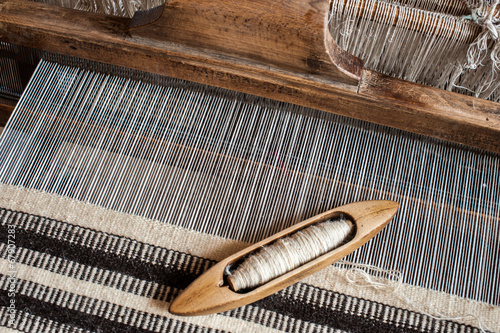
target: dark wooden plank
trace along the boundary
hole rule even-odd
[[[217,0],[199,0],[195,1],[167,1],[163,14],[159,20],[150,25],[131,30],[131,36],[141,37],[163,43],[176,44],[198,49],[208,50],[212,53],[237,57],[270,66],[301,73],[326,76],[339,82],[358,85],[364,62],[339,48],[331,39],[328,22],[329,0]]]
[[[395,127],[418,133],[496,152],[500,152],[500,104],[485,100],[471,97],[390,77],[376,72],[365,70],[362,82],[359,91],[359,95],[369,99],[387,109],[386,113],[381,112],[377,115],[382,119],[372,121],[384,124],[391,124]]]
[[[15,107],[16,103],[16,101],[11,100],[0,97],[0,127],[4,127],[6,124]]]

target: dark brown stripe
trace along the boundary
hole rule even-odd
[[[92,315],[88,313],[94,311],[92,299],[78,295],[82,300],[81,304],[86,304],[87,308],[80,308],[81,311],[76,310],[54,304],[60,301],[63,303],[69,299],[68,295],[77,296],[67,292],[43,286],[30,282],[20,280],[15,297],[17,311],[28,313],[35,316],[45,318],[56,321],[60,323],[88,330],[99,332],[156,332],[150,329],[140,328],[144,323],[140,320],[146,320],[151,321],[151,318],[161,321],[161,327],[163,332],[222,332],[222,331],[210,328],[195,325],[181,321],[174,320],[156,315],[149,314],[102,301],[106,310],[102,314],[102,316]],[[40,290],[45,294],[37,294],[36,298],[28,295],[24,295],[18,292],[26,285],[32,288],[28,292],[33,290],[36,286],[41,286]],[[0,306],[8,307],[10,299],[6,290],[0,289]],[[127,324],[104,318],[102,318],[106,315],[128,322],[131,317],[140,318]],[[42,300],[47,293],[52,293],[51,299],[54,303],[46,302]],[[125,313],[127,318],[120,318]],[[5,276],[0,275],[0,279]]]
[[[129,258],[123,255],[104,250],[109,244],[116,240],[117,235],[112,238],[107,234],[101,232],[93,231],[93,238],[102,237],[98,248],[92,248],[77,245],[79,234],[75,236],[71,242],[47,236],[42,233],[16,228],[16,246],[25,248],[63,258],[85,265],[122,273],[146,281],[153,281],[161,285],[166,285],[181,289],[193,281],[196,275],[176,267],[175,265],[191,269],[195,266],[204,266],[208,267],[215,262],[206,259],[202,259],[175,251],[161,248],[159,251],[170,252],[173,259],[185,257],[184,261],[180,263],[175,261],[159,265],[152,264],[148,262]],[[11,214],[11,222],[17,226],[16,222],[27,218],[26,214],[6,210],[5,213]],[[8,228],[3,222],[0,226],[0,242],[7,243]],[[144,243],[133,241],[137,253],[141,253],[144,248]],[[42,222],[43,218],[31,215],[35,223]]]

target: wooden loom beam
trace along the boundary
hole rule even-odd
[[[297,0],[255,1],[250,9],[245,1],[176,1],[169,2],[161,18],[153,24],[138,28],[130,28],[130,19],[88,13],[22,0],[0,0],[0,41],[188,80],[296,104],[339,114],[500,153],[500,104],[458,94],[397,79],[362,68],[363,62],[337,48],[327,30],[327,14],[328,0],[312,1]]]
[[[0,95],[0,127],[4,127],[6,124],[8,120],[9,116],[13,111],[15,107],[15,102],[9,99],[3,98]]]

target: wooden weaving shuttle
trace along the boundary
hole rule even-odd
[[[385,227],[397,212],[398,204],[392,201],[379,200],[352,203],[336,208],[313,217],[286,229],[268,238],[250,246],[232,255],[216,264],[187,287],[173,302],[170,307],[170,312],[177,315],[187,316],[206,315],[226,311],[257,301],[293,284],[306,277],[332,264],[357,249],[373,237]],[[252,252],[271,243],[279,238],[287,236],[316,223],[341,216],[347,216],[354,224],[354,235],[348,242],[258,287],[247,292],[235,292],[231,290],[225,277],[226,268],[236,263]]]

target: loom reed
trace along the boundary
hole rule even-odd
[[[464,3],[454,4],[456,11],[435,2],[368,0],[333,0],[330,15],[330,30],[335,41],[346,51],[364,60],[367,68],[406,80],[491,100],[499,101],[497,65],[494,61],[494,51],[489,58],[485,49],[485,56],[471,65],[471,52],[478,52],[473,46],[484,30],[481,26],[472,21],[463,18],[465,14],[470,13]],[[494,42],[492,39],[485,48],[494,50]]]

